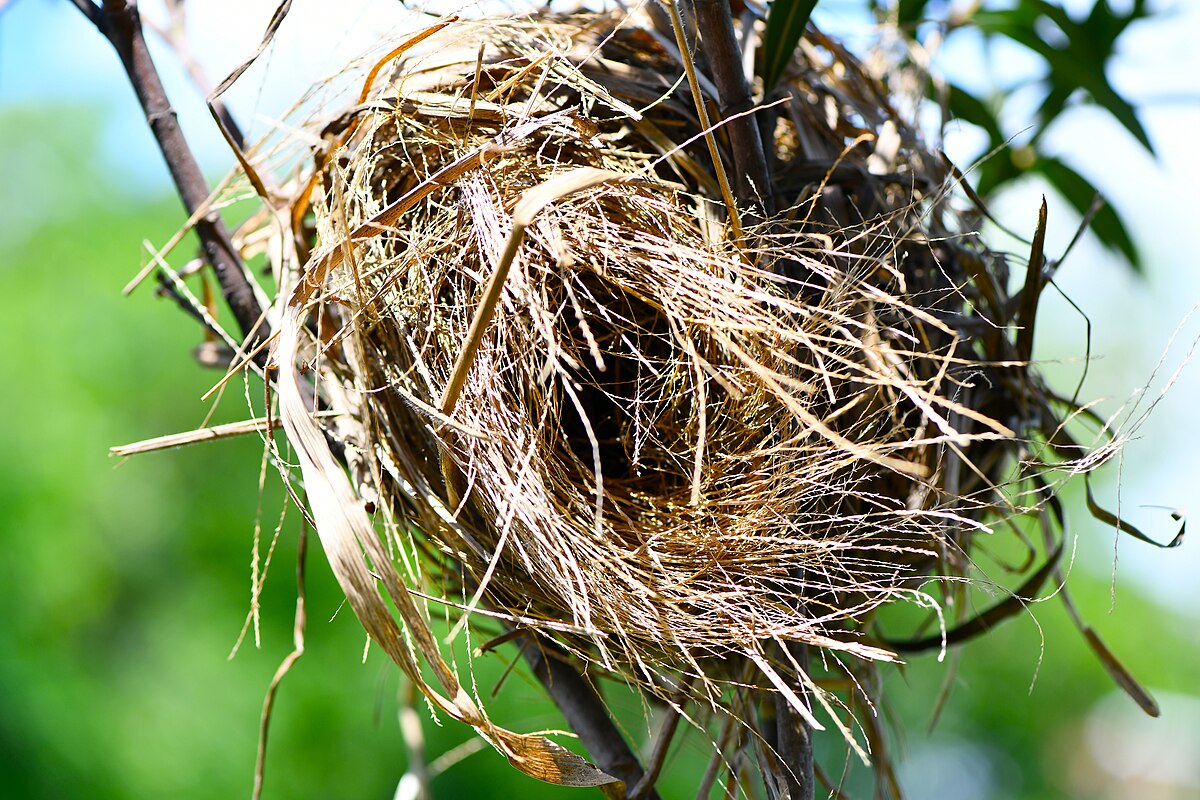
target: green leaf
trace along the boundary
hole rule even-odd
[[[1082,24],[1088,38],[1099,45],[1111,50],[1116,40],[1132,22],[1149,17],[1151,12],[1147,10],[1145,0],[1136,0],[1127,15],[1120,15],[1113,12],[1107,0],[1097,0],[1088,17]]]
[[[980,163],[977,167],[971,170],[971,175],[975,177],[975,188],[977,193],[987,201],[999,188],[1021,177],[1023,173],[1014,163],[1008,152],[1001,150]]]
[[[1075,22],[1059,6],[1040,0],[1025,0],[1013,9],[977,13],[974,18],[976,24],[985,35],[1002,35],[1026,47],[1044,58],[1050,69],[1046,79],[1052,95],[1070,94],[1076,89],[1083,89],[1093,101],[1104,108],[1153,155],[1154,149],[1132,105],[1119,95],[1107,80],[1106,73],[1107,63],[1112,58],[1114,41],[1107,40],[1114,30],[1123,30],[1124,22],[1116,22],[1101,16],[1095,24],[1103,37],[1097,40],[1092,37],[1088,25]],[[1057,48],[1044,41],[1036,29],[1036,22],[1041,15],[1058,25],[1069,41],[1064,49]],[[1145,13],[1135,7],[1130,17]]]
[[[761,74],[766,95],[770,95],[790,62],[804,32],[817,0],[773,0],[768,11],[763,42],[763,53]]]
[[[949,84],[948,109],[952,117],[962,120],[977,126],[984,130],[989,135],[989,150],[1004,145],[1005,138],[1001,130],[997,117],[985,102],[954,84]]]
[[[914,30],[916,25],[924,19],[925,8],[927,4],[927,0],[899,0],[898,7],[898,21],[901,26],[911,31]]]
[[[1047,94],[1037,112],[1037,128],[1030,140],[1031,144],[1036,144],[1044,133],[1064,109],[1075,89],[1069,86],[1057,85],[1051,85]]]
[[[1043,44],[1041,52],[1051,67],[1049,81],[1053,89],[1063,89],[1074,86],[1083,88],[1094,102],[1102,106],[1119,122],[1153,155],[1154,149],[1136,114],[1134,107],[1118,94],[1109,83],[1104,73],[1105,63],[1089,64],[1077,59],[1074,54],[1051,48]]]
[[[1033,167],[1033,171],[1040,173],[1061,196],[1080,214],[1086,214],[1098,193],[1094,186],[1077,172],[1056,158],[1041,157]],[[1142,271],[1142,262],[1137,248],[1120,218],[1104,197],[1100,195],[1105,204],[1095,215],[1092,222],[1092,229],[1105,246],[1121,253],[1138,273]]]

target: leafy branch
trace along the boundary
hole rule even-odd
[[[972,171],[977,195],[986,198],[1030,174],[1041,177],[1082,216],[1086,216],[1099,198],[1104,204],[1092,221],[1092,228],[1105,246],[1121,254],[1136,271],[1142,271],[1142,259],[1125,223],[1090,180],[1044,149],[1045,134],[1066,111],[1082,103],[1096,104],[1117,122],[1152,156],[1156,152],[1133,104],[1113,87],[1107,76],[1118,53],[1119,42],[1131,25],[1152,15],[1146,0],[1134,0],[1127,12],[1115,11],[1108,0],[1097,0],[1086,15],[1074,17],[1060,3],[1047,0],[1019,0],[1013,5],[981,0],[957,13],[946,2],[926,0],[868,0],[869,7],[881,18],[890,19],[912,44],[927,44],[934,31],[947,38],[969,29],[980,31],[988,44],[998,39],[1011,41],[1038,56],[1046,64],[1046,74],[1034,82],[1044,97],[1032,120],[1029,137],[1019,146],[1013,147],[1014,136],[1003,128],[1000,114],[1018,89],[1028,88],[1029,84],[1003,89],[988,97],[978,97],[950,79],[941,98],[950,116],[978,127],[987,136],[987,151],[997,153]],[[782,76],[817,4],[816,0],[773,0],[769,6],[759,72],[767,96]]]

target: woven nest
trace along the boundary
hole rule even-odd
[[[732,211],[718,178],[735,170],[726,124],[714,126],[712,152],[671,40],[624,17],[576,15],[450,24],[374,63],[356,104],[311,119],[291,144],[316,141],[291,192],[293,259],[305,269],[283,275],[279,299],[282,418],[299,458],[315,523],[350,601],[372,635],[445,711],[476,726],[528,773],[573,782],[535,767],[543,745],[496,728],[457,682],[428,631],[428,598],[494,628],[496,620],[679,707],[749,722],[743,693],[779,692],[811,726],[836,724],[853,740],[849,715],[871,701],[869,684],[833,694],[823,679],[839,669],[861,678],[870,662],[897,657],[873,626],[877,608],[896,600],[943,606],[969,571],[974,536],[1019,514],[1043,515],[1051,485],[1029,442],[1048,442],[1077,457],[1057,427],[1063,410],[1027,367],[1038,284],[1010,298],[1006,261],[973,239],[979,218],[954,210],[954,173],[891,105],[889,90],[843,48],[811,31],[771,106],[759,112],[774,178],[757,202]],[[300,371],[313,378],[323,415],[312,416]],[[390,595],[408,634],[399,630],[381,595]],[[732,734],[723,746],[759,742]],[[551,772],[567,763],[553,747]],[[415,652],[434,666],[423,677]]]

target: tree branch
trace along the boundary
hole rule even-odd
[[[556,646],[547,640],[530,638],[523,649],[523,654],[535,676],[542,684],[586,749],[601,770],[623,781],[628,790],[638,786],[645,774],[643,768],[611,718],[602,700],[592,685],[568,663],[552,654],[548,656],[543,650]],[[644,787],[641,800],[659,800],[659,794],[651,787]]]
[[[681,714],[678,706],[672,705],[667,709],[666,718],[662,724],[644,775],[628,793],[628,800],[641,800],[651,793],[665,763],[669,749],[681,719]],[[681,696],[680,703],[685,700]]]
[[[790,800],[813,800],[815,794],[814,765],[810,727],[794,710],[789,707],[780,709],[777,718],[779,725],[779,737],[778,748],[784,763],[783,773],[789,789]]]
[[[720,113],[729,136],[734,161],[737,199],[755,217],[762,219],[774,215],[774,205],[769,168],[766,160],[756,114],[743,114],[754,106],[743,68],[741,50],[735,33],[729,0],[694,0],[694,10],[703,41],[703,50],[720,96]]]
[[[125,0],[104,0],[102,9],[88,0],[73,0],[75,5],[111,43],[120,58],[188,214],[194,214],[208,203],[210,190],[197,161],[184,136],[151,57],[142,30],[140,16],[135,4]],[[216,211],[210,209],[200,217],[195,226],[206,262],[214,269],[224,297],[251,349],[267,336],[262,309],[246,276],[244,265],[232,244],[230,234]]]
[[[812,731],[805,719],[799,715],[782,694],[775,695],[777,733],[775,746],[782,763],[783,773],[791,800],[813,800],[815,793],[814,766]],[[803,670],[808,668],[807,646],[789,643],[785,645]]]
[[[101,33],[107,37],[107,26],[102,12],[99,6],[89,0],[70,0],[76,7]]]

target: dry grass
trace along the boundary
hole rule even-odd
[[[590,667],[682,708],[698,727],[742,721],[720,737],[725,765],[772,750],[751,731],[755,699],[777,689],[814,728],[834,723],[858,747],[881,748],[869,664],[893,660],[904,643],[882,641],[873,627],[876,609],[897,600],[947,610],[949,632],[931,637],[933,645],[974,634],[959,599],[976,537],[992,531],[1021,538],[1020,515],[1042,520],[1048,561],[1016,594],[1033,593],[1055,566],[1052,472],[1091,469],[1113,450],[1078,448],[1060,427],[1074,407],[1049,395],[1027,363],[1043,265],[1036,242],[1024,291],[1009,295],[1008,260],[977,243],[978,213],[963,210],[954,174],[892,106],[893,92],[833,41],[805,41],[779,101],[759,116],[772,125],[775,215],[734,227],[669,35],[634,17],[578,16],[449,24],[416,50],[365,65],[357,104],[308,118],[266,162],[284,163],[286,206],[243,227],[241,241],[279,254],[279,413],[298,458],[314,522],[352,605],[372,636],[446,713],[472,724],[530,774],[571,783],[603,780],[545,743],[495,728],[446,662],[428,627],[430,596],[490,631],[496,622],[553,640]],[[315,381],[324,411],[315,416],[303,401],[301,372]],[[1020,602],[1001,602],[990,614],[1010,614]]]

